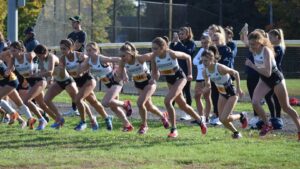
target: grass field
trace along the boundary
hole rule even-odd
[[[73,168],[77,169],[84,168],[126,168],[149,169],[158,168],[163,169],[167,168],[174,169],[179,168],[186,169],[201,168],[208,169],[213,168],[248,169],[257,168],[280,169],[284,168],[291,169],[298,169],[300,165],[300,143],[296,141],[296,137],[295,133],[290,133],[274,132],[265,138],[258,138],[258,131],[252,130],[241,130],[243,138],[239,140],[232,140],[229,131],[221,127],[210,127],[206,136],[201,136],[199,127],[184,123],[178,123],[179,138],[170,140],[166,138],[168,131],[162,127],[160,122],[156,121],[150,121],[149,124],[150,129],[146,135],[138,135],[136,132],[140,122],[136,119],[130,119],[135,127],[134,132],[128,133],[121,132],[121,122],[114,118],[114,130],[109,132],[102,128],[98,131],[94,132],[89,128],[82,132],[77,132],[72,129],[78,121],[78,117],[66,117],[66,125],[60,130],[55,130],[48,127],[43,131],[19,130],[18,125],[8,126],[0,123],[0,131],[1,135],[0,144],[0,168],[34,168],[38,169],[43,168]],[[251,111],[251,104],[242,102],[238,104],[235,111]],[[293,90],[296,96],[300,96],[298,88],[297,81],[288,83],[289,90]],[[55,100],[58,102],[68,102],[70,101],[64,92]],[[153,97],[154,101],[156,105],[163,107],[163,97]],[[121,95],[121,99],[130,98],[134,103],[137,97],[132,95]],[[103,119],[99,119],[100,126],[104,126]],[[99,92],[96,97],[102,98],[103,93]],[[299,106],[297,109],[298,113],[300,112]]]

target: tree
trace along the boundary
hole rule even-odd
[[[272,3],[273,9],[273,25],[266,25],[267,28],[282,28],[285,34],[285,38],[292,39],[299,38],[300,36],[300,28],[299,30],[300,24],[300,16],[298,15],[300,12],[300,1],[298,0],[256,0],[256,5],[258,9],[262,14],[267,15],[269,14],[269,4]]]
[[[94,9],[94,14],[93,19],[94,17],[94,22],[92,25],[93,32],[92,35],[94,41],[99,42],[108,42],[108,34],[105,29],[107,26],[111,25],[111,20],[109,16],[107,15],[109,7],[112,5],[112,0],[97,0],[96,3],[97,4],[93,7]]]
[[[23,39],[24,37],[24,33],[23,33],[26,28],[30,26],[32,27],[36,25],[35,24],[39,15],[46,0],[27,0],[26,2],[26,6],[21,8],[19,8],[19,38]]]
[[[5,19],[7,15],[7,0],[0,0],[0,5],[1,3],[0,8],[0,12],[1,10],[0,17],[0,31],[5,33],[6,26]]]

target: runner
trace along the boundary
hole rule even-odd
[[[282,74],[278,69],[275,60],[273,48],[268,38],[264,37],[263,34],[258,31],[254,31],[249,34],[248,38],[249,42],[249,47],[254,56],[254,65],[248,58],[245,63],[245,64],[255,70],[259,73],[260,77],[259,81],[254,91],[252,103],[253,107],[263,120],[264,124],[259,134],[260,136],[264,136],[272,130],[272,126],[270,125],[265,113],[265,112],[260,103],[260,101],[269,91],[273,89],[279,101],[282,108],[286,113],[290,115],[297,127],[298,131],[298,141],[300,141],[300,122],[298,114],[290,105],[288,101],[288,95],[284,78]]]
[[[168,116],[168,112],[161,112],[152,102],[151,97],[154,93],[156,89],[156,84],[154,83],[150,84],[149,81],[151,78],[150,72],[146,62],[151,60],[151,54],[139,55],[137,50],[134,45],[129,42],[125,42],[125,43],[120,49],[120,54],[122,58],[122,62],[120,64],[120,68],[122,74],[127,72],[131,75],[135,86],[138,91],[137,105],[139,109],[139,113],[142,121],[140,127],[138,131],[139,134],[144,134],[148,131],[147,116],[147,112],[149,111],[154,114],[160,117],[161,121],[162,121],[163,125],[166,129],[169,128]],[[123,71],[126,70],[126,72]]]
[[[176,125],[176,115],[174,107],[172,103],[174,101],[178,104],[179,108],[187,113],[197,120],[197,124],[201,127],[202,134],[206,134],[207,128],[205,124],[199,115],[194,111],[192,107],[187,104],[183,96],[182,91],[187,81],[192,79],[191,68],[192,70],[191,60],[190,56],[182,52],[173,51],[168,48],[168,39],[166,38],[156,37],[152,42],[152,55],[151,53],[152,60],[151,64],[152,76],[149,84],[156,83],[159,77],[159,74],[165,77],[169,87],[169,91],[165,98],[164,102],[167,110],[170,116],[171,124],[171,130],[167,137],[174,138],[178,136]],[[188,75],[186,76],[179,66],[176,58],[186,59],[188,67]]]

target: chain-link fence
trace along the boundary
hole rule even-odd
[[[174,4],[170,6],[170,4],[165,2],[155,2],[135,0],[111,0],[109,4],[107,0],[47,0],[40,15],[39,16],[35,28],[37,38],[40,42],[49,46],[54,46],[58,45],[59,41],[67,36],[72,30],[71,23],[68,18],[79,14],[82,19],[83,30],[87,32],[88,41],[107,42],[114,42],[135,41],[133,42],[151,41],[154,37],[166,35],[167,36],[173,31],[186,24],[187,20],[187,4]],[[173,19],[169,17],[171,13]]]

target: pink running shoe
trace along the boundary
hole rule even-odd
[[[139,134],[146,134],[149,128],[148,127],[147,125],[146,127],[143,123],[140,127],[140,129],[138,131]]]
[[[176,128],[172,128],[170,131],[169,135],[168,133],[168,138],[174,138],[178,137],[178,133]]]
[[[201,120],[200,124],[199,125],[201,129],[201,133],[204,135],[206,135],[207,131],[207,127],[205,123]]]
[[[168,129],[169,127],[168,114],[168,112],[164,112],[163,114],[163,118],[161,120],[165,129]]]
[[[129,132],[133,131],[134,127],[130,124],[128,126],[124,126],[122,131],[125,132]]]
[[[126,116],[129,117],[132,115],[132,111],[131,102],[130,100],[126,100],[125,102],[124,100],[124,104],[123,108],[124,108],[126,112]]]
[[[272,126],[268,125],[263,125],[263,126],[259,134],[262,138],[263,136],[268,135],[266,134],[272,130]]]
[[[241,121],[241,126],[243,129],[247,128],[248,124],[248,120],[247,113],[246,112],[242,112],[241,114],[240,123]]]

